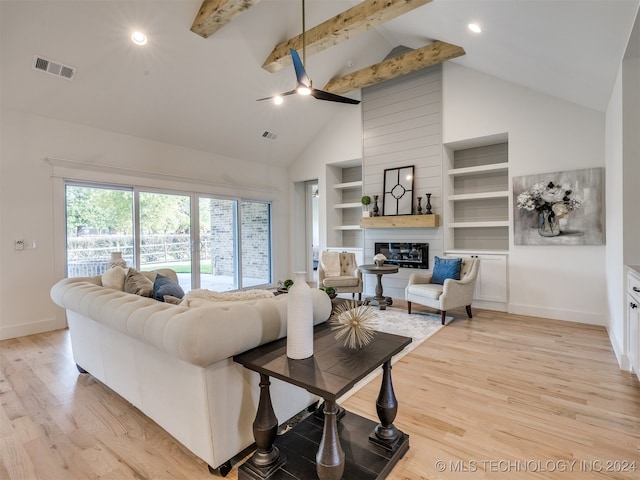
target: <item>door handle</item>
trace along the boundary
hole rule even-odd
[[[638,307],[638,305],[632,302],[630,302],[630,306],[633,310],[634,309]]]
[[[634,286],[633,288],[632,286],[632,290],[635,292],[640,292],[640,289],[639,288]]]

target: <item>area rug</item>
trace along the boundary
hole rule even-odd
[[[410,337],[414,340],[401,352],[392,358],[392,364],[396,362],[424,342],[443,327],[440,315],[424,312],[415,312],[410,315],[404,310],[397,308],[389,307],[385,310],[380,310],[372,306],[375,316],[369,321],[373,329],[377,331]],[[348,392],[338,400],[339,403],[345,400],[382,373],[382,369],[378,369],[359,382]],[[447,324],[453,317],[447,316],[445,320]]]

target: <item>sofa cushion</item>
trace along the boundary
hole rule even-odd
[[[352,276],[340,276],[336,277],[328,277],[324,279],[323,284],[326,287],[330,286],[335,288],[336,287],[353,287],[359,285],[359,278]]]
[[[132,268],[129,268],[124,284],[124,290],[125,292],[147,297],[151,297],[153,293],[153,287],[154,283],[146,276],[142,273]]]
[[[173,304],[176,305],[180,305],[182,301],[182,299],[171,295],[164,295],[163,299],[165,303]]]
[[[120,266],[115,266],[108,269],[102,274],[101,280],[103,287],[124,291],[124,287],[125,279],[127,275],[128,269]]]
[[[438,300],[442,294],[443,290],[443,286],[440,284],[413,284],[406,287],[406,294],[414,297],[418,297],[429,300]]]
[[[176,297],[180,299],[184,296],[184,292],[178,283],[163,275],[157,274],[153,283],[152,297],[159,301],[165,301],[164,297],[169,296]]]
[[[221,304],[227,302],[244,302],[253,303],[258,300],[273,298],[274,294],[268,290],[255,289],[240,291],[224,292],[220,292],[204,289],[193,289],[185,295],[180,304],[183,306],[195,307],[216,304]]]
[[[432,276],[431,283],[438,284],[444,284],[445,279],[450,278],[456,280],[460,280],[460,274],[462,259],[460,258],[440,258],[436,255],[435,259],[435,263]]]

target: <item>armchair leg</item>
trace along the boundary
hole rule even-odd
[[[358,301],[360,302],[362,299],[362,292],[359,292],[358,295]]]
[[[445,325],[446,315],[446,311],[441,311],[441,319],[442,325]]]
[[[471,305],[467,305],[466,307],[466,311],[469,318],[472,318],[472,314]]]
[[[407,302],[408,314],[411,314],[412,305],[411,302],[407,301],[409,302]]]

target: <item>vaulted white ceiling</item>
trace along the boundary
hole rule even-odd
[[[294,88],[296,79],[290,66],[272,75],[260,67],[275,45],[301,32],[301,0],[262,0],[206,40],[189,31],[202,0],[147,1],[0,1],[1,67],[1,106],[232,157],[286,166],[297,158],[314,136],[339,110],[360,107],[291,96],[281,107],[255,99]],[[466,55],[450,61],[602,112],[606,107],[629,36],[640,0],[436,0],[410,13],[307,58],[307,71],[319,89],[331,78],[380,62],[396,46],[420,47],[435,39],[462,46]],[[306,0],[307,29],[359,2],[344,0]],[[73,82],[34,70],[32,64],[35,54],[77,68]],[[133,29],[145,30],[150,42],[144,47],[135,46],[128,37]],[[484,32],[475,35],[466,28],[469,22],[479,22]],[[265,130],[277,134],[275,141],[263,138]],[[346,95],[359,99],[359,90]]]

